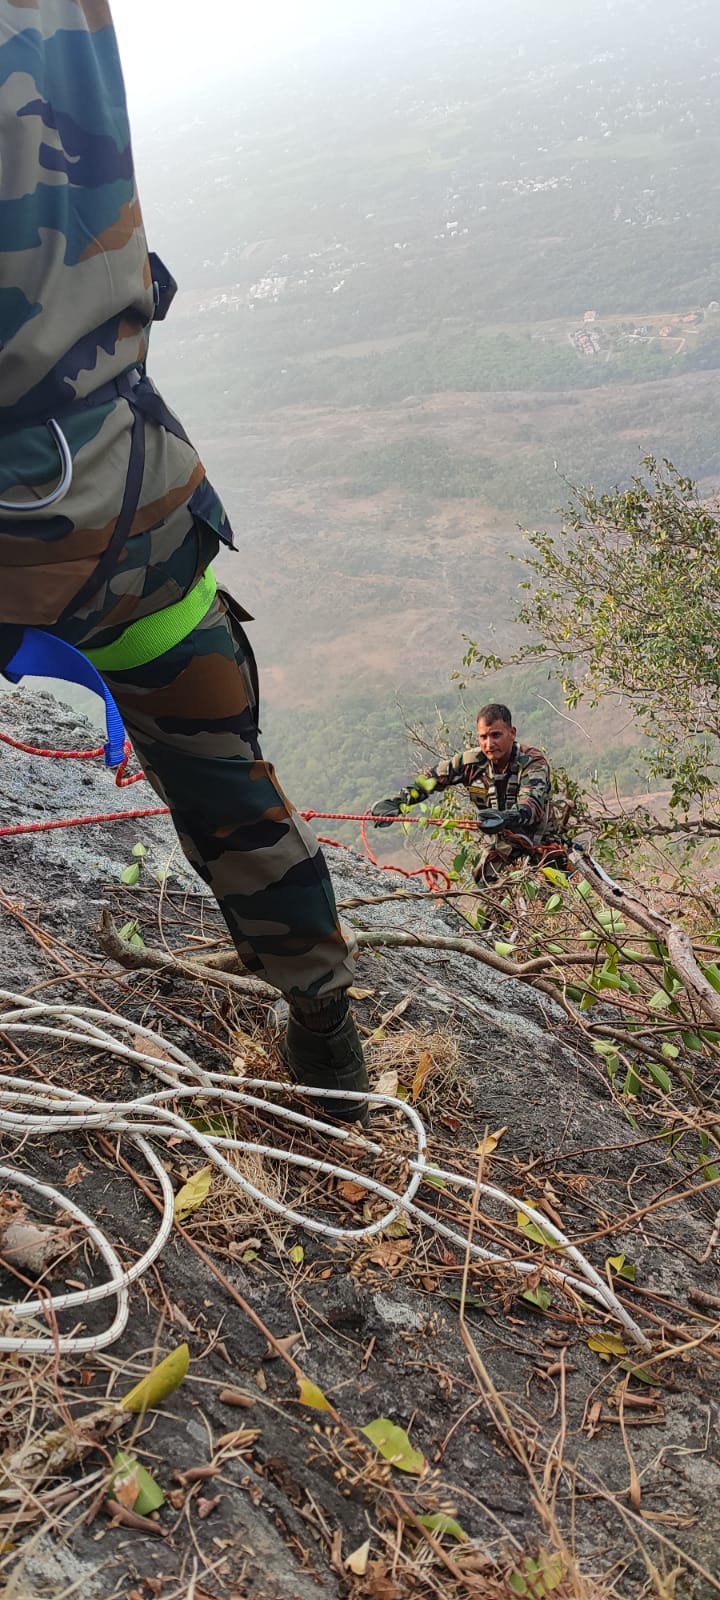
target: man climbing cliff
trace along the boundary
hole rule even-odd
[[[541,847],[557,840],[557,826],[551,799],[551,776],[547,759],[540,750],[517,742],[511,711],[504,704],[492,702],[479,709],[477,723],[478,745],[441,761],[434,767],[428,769],[397,795],[377,802],[371,814],[378,817],[377,828],[391,824],[383,819],[401,815],[402,808],[420,803],[431,795],[455,785],[463,785],[477,811],[483,837],[472,875],[478,883],[492,883],[504,868],[523,858],[538,859]],[[558,841],[558,858],[563,852]]]
[[[353,936],[340,926],[326,863],[314,836],[289,802],[258,744],[258,680],[242,607],[217,588],[209,566],[221,545],[234,545],[227,517],[190,440],[146,375],[148,339],[152,319],[164,316],[176,287],[167,270],[148,250],[136,189],[125,95],[115,33],[107,0],[0,0],[0,669],[9,663],[25,627],[48,629],[89,656],[115,698],[147,777],[171,811],[184,852],[214,893],[242,961],[285,993],[290,1005],[283,1055],[297,1082],[340,1091],[366,1091],[368,1079],[346,992],[353,979]],[[350,1120],[363,1115],[362,1101],[328,1101],[328,1109]]]

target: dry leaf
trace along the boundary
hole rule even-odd
[[[136,1036],[136,1049],[156,1060],[172,1063],[176,1067],[173,1057],[164,1049],[159,1039],[155,1036],[148,1038],[145,1034]]]
[[[370,1540],[368,1539],[350,1555],[348,1557],[345,1562],[345,1566],[356,1575],[361,1576],[365,1575],[367,1568],[370,1549]]]
[[[249,1237],[241,1240],[233,1240],[228,1247],[228,1253],[234,1259],[240,1257],[248,1250],[260,1250],[262,1246],[262,1241],[256,1237]]]
[[[368,1253],[367,1260],[391,1270],[398,1268],[404,1263],[404,1259],[413,1248],[412,1239],[389,1239],[378,1242]]]
[[[332,1408],[326,1397],[319,1387],[304,1376],[299,1376],[299,1402],[315,1409],[330,1412]]]
[[[217,1440],[217,1449],[225,1452],[242,1453],[251,1447],[256,1441],[260,1435],[260,1429],[238,1429],[224,1435]]]
[[[504,1127],[483,1137],[476,1147],[475,1154],[482,1156],[487,1156],[493,1153],[497,1146],[501,1138],[507,1130],[507,1126]]]
[[[133,1469],[127,1476],[116,1478],[113,1484],[113,1490],[114,1498],[123,1506],[128,1509],[133,1510],[140,1493],[137,1470]]]
[[[602,1413],[602,1405],[601,1401],[595,1400],[590,1408],[587,1418],[587,1427],[588,1437],[593,1438],[597,1430]]]
[[[176,1194],[174,1204],[174,1215],[176,1220],[181,1222],[199,1207],[207,1197],[211,1186],[212,1178],[212,1167],[208,1165],[194,1173]]]
[[[375,1086],[374,1092],[378,1094],[385,1095],[392,1098],[396,1098],[398,1089],[398,1072],[394,1069],[388,1069],[380,1075]]]
[[[342,1198],[352,1203],[365,1200],[368,1192],[364,1186],[351,1180],[341,1180],[337,1182],[336,1190],[337,1194]]]
[[[65,1176],[64,1183],[64,1187],[73,1187],[80,1183],[90,1170],[81,1163],[77,1163],[74,1167],[70,1168]]]
[[[297,1330],[286,1336],[276,1339],[274,1345],[269,1345],[263,1357],[264,1362],[278,1359],[281,1354],[289,1354],[297,1343],[301,1340],[301,1335]]]
[[[265,1374],[262,1369],[258,1369],[254,1376],[254,1380],[258,1389],[262,1392],[267,1392],[267,1380]]]
[[[346,992],[349,997],[357,1000],[361,1000],[374,997],[375,991],[369,989],[365,989],[350,987]]]
[[[418,1100],[433,1066],[433,1061],[432,1057],[428,1051],[423,1051],[420,1055],[418,1065],[412,1083],[411,1093],[413,1101]]]
[[[203,1521],[217,1508],[223,1496],[219,1494],[211,1499],[202,1498],[198,1498],[196,1506],[198,1517]]]
[[[167,1531],[160,1523],[126,1508],[118,1501],[113,1498],[107,1498],[102,1505],[106,1514],[111,1517],[112,1521],[134,1529],[167,1538]]]
[[[232,1406],[244,1408],[250,1408],[256,1404],[256,1399],[251,1394],[239,1389],[229,1387],[220,1391],[219,1398],[220,1402]]]

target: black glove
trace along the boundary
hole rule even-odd
[[[514,809],[512,812],[506,813],[506,823],[511,829],[514,828],[525,832],[531,829],[535,820],[534,815],[530,807],[526,806],[521,806]]]
[[[479,812],[479,824],[480,828],[484,833],[493,834],[499,832],[506,824],[507,813],[494,810],[487,809]]]
[[[406,795],[404,790],[399,795],[378,801],[371,809],[370,816],[379,820],[374,821],[373,826],[377,828],[392,826],[392,820],[396,817],[400,817],[402,805],[406,803]]]

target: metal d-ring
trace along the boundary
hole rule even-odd
[[[0,512],[16,515],[34,514],[56,504],[63,499],[71,486],[73,474],[73,458],[65,436],[56,420],[50,417],[45,425],[55,443],[62,466],[62,476],[60,481],[50,493],[41,498],[21,503],[0,499]]]

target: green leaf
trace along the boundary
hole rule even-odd
[[[120,876],[120,881],[124,884],[130,886],[136,885],[140,877],[140,866],[137,862],[124,868]]]
[[[464,1542],[468,1540],[469,1536],[458,1522],[452,1517],[444,1513],[434,1513],[418,1517],[418,1521],[427,1529],[432,1532],[450,1536],[459,1542]]]
[[[129,1481],[137,1488],[137,1494],[129,1508],[140,1515],[146,1516],[158,1509],[166,1502],[163,1491],[152,1476],[135,1457],[123,1451],[118,1451],[113,1459],[113,1471],[109,1486],[112,1494],[116,1494],[118,1489]]]
[[[422,1181],[432,1187],[441,1190],[447,1187],[446,1180],[429,1167],[424,1170],[423,1174]]]
[[[681,1031],[681,1037],[683,1044],[688,1051],[692,1053],[696,1053],[702,1050],[702,1041],[698,1034],[691,1031]]]
[[[663,989],[658,989],[651,997],[648,1002],[648,1008],[654,1012],[661,1012],[667,1009],[672,1003],[671,996]]]
[[[641,1366],[634,1365],[631,1359],[627,1358],[619,1362],[620,1368],[625,1371],[633,1378],[640,1382],[652,1387],[665,1387],[664,1381],[659,1377],[657,1373],[647,1370]]]
[[[720,968],[715,962],[710,962],[700,968],[709,983],[716,992],[720,993]]]
[[[521,1298],[533,1306],[545,1311],[550,1309],[552,1302],[551,1296],[548,1290],[542,1286],[539,1286],[535,1289],[529,1289],[522,1291]]]
[[[522,1574],[516,1570],[512,1573],[508,1579],[508,1586],[513,1596],[526,1597],[531,1594],[526,1581]]]
[[[598,908],[595,914],[604,931],[609,931],[613,933],[624,931],[627,925],[620,913],[607,908]]]
[[[304,1249],[301,1244],[297,1244],[288,1250],[288,1256],[293,1265],[298,1266],[302,1264],[304,1260]]]
[[[557,892],[551,895],[546,903],[545,909],[546,913],[550,914],[560,909],[563,904],[563,896]]]
[[[575,890],[583,899],[588,900],[592,895],[593,891],[590,883],[583,879],[578,882],[573,882],[573,886]]]
[[[384,1458],[399,1470],[419,1477],[425,1469],[426,1463],[424,1456],[412,1446],[406,1432],[387,1418],[378,1418],[360,1430]]]
[[[464,1297],[464,1305],[479,1308],[483,1308],[486,1302],[478,1296],[473,1294],[467,1293]],[[448,1290],[443,1292],[443,1298],[458,1304],[463,1303],[463,1296],[461,1290]]]
[[[635,1097],[640,1093],[641,1087],[641,1081],[635,1068],[630,1066],[627,1072],[623,1088],[624,1094]]]
[[[140,1413],[158,1406],[181,1384],[187,1373],[189,1365],[189,1349],[187,1343],[182,1343],[155,1366],[120,1401],[121,1408],[132,1413]]]
[[[637,1269],[635,1264],[628,1263],[624,1254],[615,1256],[609,1256],[606,1263],[612,1270],[615,1275],[627,1281],[635,1282]]]
[[[664,1093],[670,1093],[672,1088],[672,1082],[669,1073],[659,1063],[649,1060],[645,1064],[649,1075],[660,1089]],[[663,1053],[665,1053],[665,1047],[663,1047]]]
[[[148,852],[146,846],[140,842],[137,842],[132,848],[132,855],[137,858],[143,858],[147,856]]]
[[[549,1232],[545,1232],[540,1225],[536,1224],[523,1212],[519,1210],[517,1214],[517,1225],[526,1237],[543,1246],[554,1249],[560,1248],[557,1242]]]
[[[510,958],[514,956],[516,952],[516,948],[515,944],[501,941],[497,941],[494,945],[495,953],[499,956],[505,958]]]

